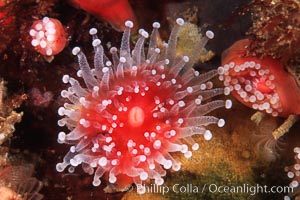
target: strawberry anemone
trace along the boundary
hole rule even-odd
[[[247,49],[252,42],[248,39],[244,39],[236,42],[222,54],[222,66],[218,67],[219,78],[230,91],[237,100],[249,107],[259,111],[250,118],[259,124],[264,114],[269,114],[275,117],[287,117],[284,123],[274,130],[273,129],[271,140],[267,139],[266,146],[268,150],[267,152],[276,152],[272,149],[277,148],[276,140],[289,131],[289,130],[298,119],[300,112],[300,90],[294,77],[285,70],[283,64],[277,60],[269,57],[259,58],[249,55]]]
[[[176,55],[176,48],[178,29],[184,24],[184,20],[179,18],[170,35],[169,42],[163,45],[163,49],[159,49],[157,45],[158,30],[161,25],[157,22],[153,23],[153,30],[150,36],[148,51],[144,51],[144,42],[150,35],[143,29],[139,30],[140,36],[131,52],[130,47],[130,34],[133,24],[130,20],[125,23],[126,28],[123,34],[120,50],[114,47],[110,48],[111,60],[106,56],[100,40],[97,36],[97,30],[93,28],[89,31],[93,39],[92,44],[94,48],[94,69],[90,68],[86,57],[79,47],[75,47],[72,52],[78,59],[80,68],[77,75],[82,78],[86,87],[82,87],[80,82],[68,75],[63,76],[63,82],[71,85],[68,89],[61,92],[62,97],[69,99],[70,103],[66,103],[58,109],[58,114],[65,117],[58,121],[58,126],[66,126],[70,129],[70,133],[60,132],[58,136],[58,142],[72,144],[62,163],[58,163],[56,167],[57,171],[61,172],[68,167],[69,172],[74,172],[76,166],[81,165],[84,171],[90,174],[94,174],[93,185],[98,187],[101,183],[101,176],[108,181],[108,186],[122,190],[133,183],[139,185],[152,178],[158,186],[163,184],[167,169],[180,170],[181,163],[172,156],[172,152],[182,152],[187,159],[192,156],[192,150],[198,150],[199,144],[193,139],[193,135],[203,135],[204,139],[208,140],[212,139],[212,133],[204,127],[210,124],[216,124],[220,127],[224,126],[225,120],[212,116],[205,116],[211,111],[221,107],[231,108],[231,100],[211,100],[212,97],[226,93],[223,88],[213,88],[213,83],[209,80],[217,75],[217,69],[201,74],[193,69],[197,54],[213,36],[212,31],[207,31],[205,36],[195,46],[195,55],[188,56]],[[145,187],[138,186],[138,193],[145,193]]]
[[[51,56],[55,55],[59,53],[65,48],[67,41],[67,35],[65,30],[63,26],[59,20],[53,18],[45,17],[41,20],[35,20],[32,25],[29,31],[29,35],[31,36],[32,40],[31,39],[31,44],[35,49],[38,52],[43,55],[47,56]]]
[[[217,69],[220,75],[219,78],[223,81],[225,86],[230,88],[231,93],[243,104],[256,110],[262,111],[272,115],[273,116],[279,116],[286,117],[292,114],[300,114],[300,90],[294,78],[289,73],[285,71],[283,65],[278,61],[269,57],[260,59],[255,57],[246,55],[246,48],[250,45],[250,40],[244,39],[237,42],[224,52],[222,59],[222,66]]]

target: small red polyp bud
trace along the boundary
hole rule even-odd
[[[70,0],[71,3],[76,7],[78,7],[110,23],[115,29],[119,31],[123,31],[125,30],[125,26],[124,25],[125,21],[129,20],[133,21],[134,24],[137,24],[135,15],[134,14],[129,3],[128,4],[128,0]]]
[[[45,17],[41,20],[36,20],[32,25],[29,32],[30,36],[32,37],[31,44],[37,51],[43,55],[50,56],[56,55],[62,51],[66,45],[66,33],[63,26],[62,25],[57,19]]]

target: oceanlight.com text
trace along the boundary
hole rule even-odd
[[[280,193],[284,194],[291,193],[293,192],[293,188],[288,186],[276,186],[258,185],[260,184],[252,185],[248,184],[236,185],[229,185],[207,184],[201,185],[189,184],[185,184],[163,185],[159,185],[153,184],[147,185],[143,184],[139,184],[136,189],[140,190],[142,189],[147,193],[159,193],[163,195],[167,194],[168,193],[196,193],[194,194],[201,193],[246,193],[252,196],[261,193],[269,194],[276,193]]]

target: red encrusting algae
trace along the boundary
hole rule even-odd
[[[294,78],[289,73],[284,70],[283,64],[279,61],[269,57],[259,58],[247,55],[247,48],[250,44],[250,39],[243,39],[235,43],[223,53],[222,60],[222,66],[218,69],[220,76],[220,80],[224,81],[224,85],[230,88],[231,93],[243,104],[256,110],[259,110],[274,116],[280,116],[287,117],[292,114],[300,114],[300,90]]]
[[[137,21],[134,12],[133,12],[131,7],[127,0],[70,0],[71,4],[72,4],[76,7],[78,7],[100,18],[105,20],[111,24],[115,29],[119,31],[123,31],[125,30],[125,26],[124,25],[125,21],[130,20],[134,22],[136,25]]]
[[[30,29],[29,33],[32,38],[31,43],[32,46],[41,54],[47,56],[51,56],[55,55],[59,53],[63,50],[66,45],[67,41],[67,35],[63,26],[59,20],[53,18],[45,17],[41,20],[38,20],[34,21]]]
[[[94,61],[94,69],[91,69],[84,54],[78,46],[71,52],[78,57],[80,69],[76,75],[83,78],[86,88],[82,87],[78,81],[68,75],[63,76],[63,82],[72,85],[68,89],[61,92],[62,97],[68,98],[71,103],[66,103],[58,110],[58,114],[65,117],[57,122],[59,126],[67,126],[71,131],[70,133],[60,132],[58,136],[58,142],[72,144],[70,150],[64,158],[62,163],[58,163],[56,167],[57,171],[61,172],[69,166],[69,172],[74,172],[76,166],[81,164],[84,171],[90,174],[94,174],[93,185],[100,186],[102,176],[108,179],[109,185],[122,190],[132,183],[139,184],[149,179],[154,179],[156,184],[161,185],[165,181],[162,177],[166,175],[166,169],[180,170],[181,163],[175,160],[171,154],[173,152],[181,152],[189,159],[192,155],[192,150],[196,150],[200,147],[191,136],[196,135],[203,135],[205,140],[210,140],[212,136],[211,132],[204,127],[210,124],[216,124],[221,128],[226,122],[213,116],[204,116],[211,111],[221,107],[231,108],[231,100],[218,100],[208,101],[213,97],[225,93],[222,88],[213,89],[213,85],[210,79],[218,74],[216,70],[201,74],[192,68],[197,57],[193,55],[189,56],[176,55],[176,47],[178,30],[184,23],[183,19],[179,18],[170,35],[169,42],[165,44],[162,50],[157,47],[157,37],[160,24],[157,22],[153,23],[153,29],[150,39],[147,54],[144,50],[144,43],[149,34],[143,29],[139,30],[140,36],[133,50],[130,50],[130,32],[133,25],[132,21],[127,21],[119,52],[114,46],[110,50],[112,62],[105,56],[103,48],[94,28],[90,30],[93,40],[92,44],[95,52]],[[213,36],[212,31],[207,31],[205,36],[196,44],[195,48],[203,47]],[[138,187],[138,193],[145,193],[145,187]]]

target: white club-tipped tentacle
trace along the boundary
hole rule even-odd
[[[130,43],[130,36],[131,32],[130,34],[132,27],[133,29],[133,22],[131,21],[126,21],[125,24],[126,29],[125,30],[123,34],[121,43],[120,52],[120,57],[124,57],[127,61],[131,60]]]
[[[135,46],[132,54],[133,64],[133,65],[138,66],[142,65],[141,64],[142,58],[142,54],[145,53],[141,51],[143,51],[144,43],[145,39],[149,37],[148,33],[145,30],[141,29],[139,31],[140,37],[137,42]]]
[[[82,76],[85,82],[87,87],[90,88],[91,88],[95,85],[97,85],[97,81],[93,76],[91,72],[91,69],[87,61],[86,57],[82,51],[81,51],[79,47],[74,47],[72,51],[73,55],[75,55],[77,56],[79,65],[82,72]]]
[[[160,27],[160,23],[158,22],[154,22],[152,26],[153,28],[152,32],[150,36],[149,46],[148,48],[147,59],[150,59],[153,55],[155,52],[155,50],[157,47],[158,30]]]
[[[166,55],[167,57],[170,61],[169,66],[172,66],[174,64],[176,53],[176,49],[178,33],[180,26],[182,26],[184,24],[184,20],[181,18],[177,18],[176,21],[176,23],[171,32],[169,37],[167,49]]]

